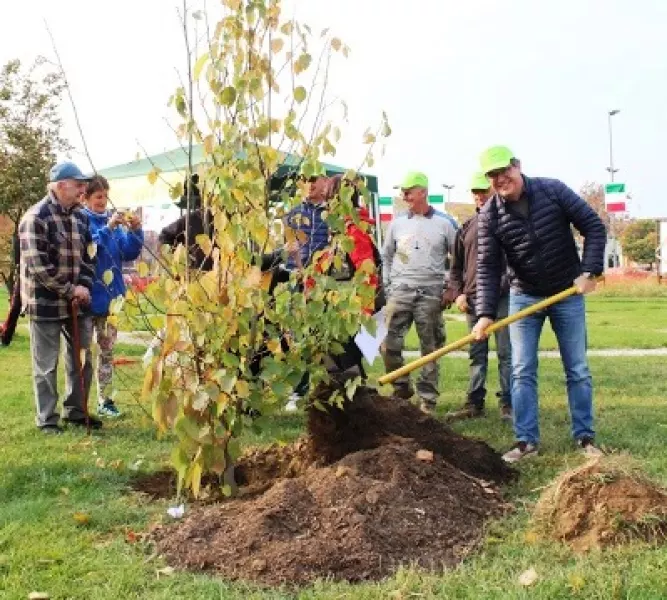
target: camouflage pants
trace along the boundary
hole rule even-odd
[[[117,337],[117,328],[107,322],[107,318],[102,316],[95,316],[93,319],[93,331],[94,331],[98,348],[96,374],[98,394],[98,402],[101,404],[110,399],[113,376],[113,350]]]
[[[429,353],[444,345],[445,333],[442,315],[442,286],[433,286],[418,288],[400,286],[390,290],[386,308],[388,333],[384,345],[384,361],[387,372],[400,368],[404,363],[402,354],[405,336],[414,321],[420,342],[421,355]],[[417,384],[417,392],[422,401],[428,404],[435,404],[439,396],[439,367],[437,362],[431,362],[422,368]],[[394,383],[395,391],[402,396],[408,395],[412,389],[409,374],[397,379]]]

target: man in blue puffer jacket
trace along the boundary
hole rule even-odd
[[[110,302],[119,296],[124,296],[126,291],[122,273],[122,263],[137,259],[143,246],[144,237],[139,217],[133,214],[125,216],[120,213],[111,214],[107,209],[109,185],[107,180],[101,176],[96,176],[88,184],[84,197],[89,224],[93,241],[96,245],[96,273],[92,293],[91,309],[93,316],[93,325],[99,350],[98,355],[96,373],[98,390],[98,415],[116,418],[120,413],[110,396],[113,374],[113,349],[117,336],[117,330],[108,320]]]
[[[594,444],[593,413],[593,387],[586,354],[586,330],[584,294],[595,290],[595,280],[603,271],[606,232],[603,222],[591,207],[565,184],[555,179],[526,177],[522,174],[520,162],[508,148],[498,145],[485,151],[480,158],[482,170],[497,193],[483,207],[478,216],[478,243],[476,313],[480,318],[473,331],[478,339],[485,339],[486,330],[497,316],[503,267],[502,256],[506,256],[510,280],[510,315],[575,285],[579,293],[510,325],[510,337],[512,349],[512,400],[516,446],[503,456],[506,462],[514,462],[537,453],[539,438],[537,375],[539,339],[546,316],[557,338],[566,376],[573,437],[584,454],[595,457],[601,453]],[[574,226],[584,238],[583,256],[580,260],[572,230]]]

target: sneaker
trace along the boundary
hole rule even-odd
[[[509,422],[511,423],[513,421],[513,417],[512,410],[511,406],[506,405],[502,405],[500,409],[500,417],[502,421]]]
[[[519,441],[507,452],[501,458],[507,463],[514,463],[525,458],[538,455],[538,450],[537,446],[529,442]]]
[[[79,418],[73,419],[65,418],[64,421],[69,424],[79,427],[86,427],[87,425],[85,416]],[[103,425],[102,421],[90,415],[88,419],[91,429],[101,429]]]
[[[97,415],[104,417],[116,418],[122,415],[111,399],[104,402],[99,404],[98,405]]]
[[[594,445],[594,440],[589,437],[584,437],[576,441],[578,445],[584,455],[590,458],[596,458],[604,455],[603,451]]]
[[[62,428],[58,425],[46,425],[39,428],[42,433],[48,435],[61,435],[64,433]]]
[[[480,418],[484,416],[484,409],[480,407],[470,404],[466,404],[464,407],[458,410],[449,412],[444,416],[447,421],[456,421],[460,420],[476,418]]]
[[[292,393],[289,398],[289,400],[285,407],[285,412],[294,412],[298,411],[298,407],[297,403],[302,397],[296,393]]]

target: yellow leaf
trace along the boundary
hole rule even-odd
[[[524,539],[526,543],[532,545],[536,544],[539,540],[539,537],[537,533],[533,531],[529,531],[524,534]]]
[[[283,24],[280,29],[281,32],[286,35],[290,35],[292,33],[293,29],[293,23],[292,21],[288,21]]]
[[[295,88],[293,94],[294,94],[294,98],[297,103],[301,103],[306,99],[307,95],[306,89],[302,86],[297,86],[299,87]]]
[[[113,282],[114,276],[113,271],[109,269],[103,272],[102,278],[105,285],[109,286]]]
[[[28,596],[28,600],[49,600],[50,598],[49,594],[45,592],[41,592],[33,591]]]
[[[231,106],[235,102],[237,95],[236,89],[232,86],[228,86],[221,91],[220,98],[220,102],[225,106]]]
[[[107,324],[112,325],[110,326],[117,327],[118,325],[118,319],[117,315],[111,315],[107,317]]]
[[[88,514],[81,512],[77,512],[73,514],[73,518],[75,522],[79,525],[87,525],[90,521],[90,517]]]
[[[243,380],[238,380],[235,387],[237,395],[241,398],[246,398],[249,394],[249,386],[247,382]]]
[[[280,341],[276,340],[269,340],[266,344],[268,349],[273,353],[276,354],[280,354],[282,351]]]
[[[204,67],[209,58],[209,54],[205,53],[197,59],[193,69],[193,77],[195,81],[199,78]]]
[[[307,70],[311,64],[312,58],[310,54],[303,52],[299,57],[294,64],[294,73],[299,74]]]
[[[343,56],[346,58],[348,58],[350,50],[348,46],[344,46],[342,50]]]
[[[208,154],[212,154],[214,149],[215,139],[213,135],[209,135],[204,138],[203,143],[204,149],[207,155]]]
[[[242,190],[238,188],[234,188],[233,190],[232,188],[232,195],[237,202],[243,202],[245,198],[244,194]]]
[[[202,468],[199,463],[195,463],[192,467],[191,482],[191,487],[194,497],[198,498],[200,490],[201,481],[202,473]]]
[[[195,240],[205,254],[208,255],[212,252],[212,244],[211,240],[209,236],[205,234],[200,234],[196,236]]]
[[[87,252],[90,258],[90,259],[94,259],[97,253],[97,245],[94,243],[90,243],[87,247]]]
[[[281,38],[277,38],[272,40],[271,45],[271,50],[274,54],[279,53],[282,49],[284,45],[284,41]]]
[[[155,167],[148,173],[147,177],[150,184],[153,185],[155,184],[158,178],[160,171],[157,167]]]
[[[575,574],[571,574],[568,578],[569,584],[573,591],[577,592],[581,591],[584,587],[586,582],[582,576]]]
[[[340,51],[342,44],[341,40],[338,38],[333,38],[331,41],[331,45],[334,50],[336,51]]]
[[[363,143],[366,144],[371,144],[375,142],[376,140],[376,136],[368,130],[364,135],[363,139]]]
[[[140,277],[147,277],[149,274],[149,267],[147,263],[142,261],[137,264],[137,271]]]

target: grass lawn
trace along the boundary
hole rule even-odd
[[[667,597],[667,549],[638,545],[580,557],[561,545],[538,539],[531,531],[529,511],[539,492],[557,473],[582,461],[570,444],[562,373],[557,359],[541,360],[541,390],[543,454],[521,468],[520,482],[505,492],[518,508],[514,515],[490,525],[483,549],[445,576],[431,576],[407,568],[386,582],[356,586],[323,582],[296,594],[283,590],[262,590],[243,584],[231,584],[206,576],[179,573],[157,576],[164,564],[139,543],[131,543],[132,535],[164,517],[168,502],[151,502],[128,492],[127,485],[135,470],[154,471],[166,463],[171,448],[169,439],[157,441],[149,419],[128,391],[121,391],[117,400],[126,415],[91,438],[73,430],[58,438],[42,436],[34,427],[28,341],[25,331],[19,331],[14,344],[0,350],[2,424],[0,435],[0,599],[25,599],[31,591],[47,592],[51,599],[105,599],[128,598],[152,599],[355,598],[471,598],[519,598],[654,599]],[[594,358],[591,362],[595,380],[599,440],[611,448],[629,452],[651,475],[667,486],[667,361],[663,358]],[[461,404],[467,381],[465,360],[443,359],[440,412]],[[511,443],[512,434],[491,409],[488,418],[458,425],[460,431],[486,439],[500,451]],[[247,438],[247,443],[262,443],[274,436],[290,441],[303,430],[300,416],[279,416],[263,437]],[[143,369],[137,365],[120,367],[119,388],[134,389]],[[523,589],[517,582],[519,574],[533,566],[540,578],[533,588]],[[117,354],[139,356],[143,351],[137,347],[124,347]],[[495,379],[490,380],[491,395],[495,390]],[[653,321],[661,319],[655,306]]]
[[[589,347],[594,349],[611,348],[667,348],[667,298],[653,297],[630,298],[598,295],[594,294],[587,298],[587,315]],[[454,341],[469,333],[465,321],[455,320],[460,318],[457,308],[452,308],[445,313],[447,341]],[[541,341],[541,349],[546,350],[557,349],[556,339],[547,321]],[[406,338],[406,348],[413,350],[420,348],[416,332],[413,327]]]

